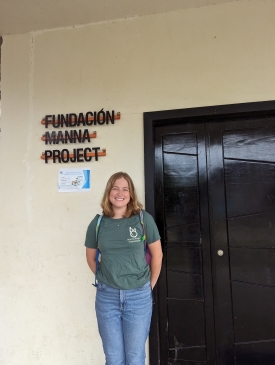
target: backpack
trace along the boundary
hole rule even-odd
[[[151,262],[151,255],[150,251],[146,242],[146,233],[145,228],[143,215],[143,211],[141,210],[140,209],[139,217],[143,232],[142,240],[144,243],[144,249],[146,261],[149,266],[150,266]],[[100,248],[97,248],[96,257],[96,266],[95,281],[93,285],[93,286],[97,287],[98,285],[96,277],[98,269],[101,253],[99,249]],[[99,215],[98,218],[96,228],[96,241],[98,244],[98,237],[100,226],[103,216],[104,215]]]

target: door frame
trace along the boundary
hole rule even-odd
[[[145,198],[146,210],[154,217],[156,216],[155,205],[155,142],[154,140],[155,130],[158,126],[178,123],[179,124],[190,122],[195,122],[204,119],[205,121],[218,119],[221,120],[230,117],[240,117],[263,116],[274,115],[275,111],[275,100],[270,101],[254,102],[250,103],[232,104],[192,108],[149,112],[144,112],[144,157],[145,179]],[[153,292],[154,302],[153,311],[149,339],[150,365],[160,365],[160,348],[158,298],[158,285],[157,285]]]

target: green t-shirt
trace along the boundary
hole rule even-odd
[[[89,248],[99,248],[101,252],[101,260],[97,274],[98,281],[116,289],[132,289],[140,287],[150,280],[150,269],[145,260],[144,243],[142,240],[143,232],[140,220],[139,214],[128,218],[115,219],[104,216],[99,227],[98,238],[98,244],[96,241],[96,227],[98,215],[92,220],[87,229],[85,246]],[[145,211],[143,211],[147,245],[160,239],[158,229],[152,216]]]

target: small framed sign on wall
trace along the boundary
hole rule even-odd
[[[61,192],[71,192],[90,191],[91,187],[90,180],[91,173],[91,169],[87,168],[66,168],[62,169],[59,169],[58,182],[58,191]]]

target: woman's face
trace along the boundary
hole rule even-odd
[[[129,187],[128,183],[126,179],[122,177],[116,180],[110,192],[109,199],[114,209],[115,208],[125,208],[125,212],[127,208],[127,206],[128,202],[129,204],[130,198],[130,194]]]

